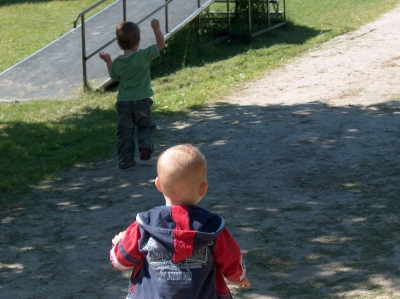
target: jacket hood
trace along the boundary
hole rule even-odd
[[[201,248],[207,245],[211,245],[221,232],[224,227],[224,222],[223,218],[205,209],[195,206],[184,206],[179,205],[175,206],[169,206],[157,207],[145,212],[139,213],[136,218],[141,231],[141,237],[139,244],[141,250],[146,250],[145,248],[149,242],[156,242],[159,249],[160,249],[176,263],[192,255]]]

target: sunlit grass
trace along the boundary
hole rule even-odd
[[[0,37],[0,47],[2,55],[0,57],[0,72],[4,70],[37,51],[56,39],[62,36],[73,28],[73,22],[78,14],[82,11],[98,1],[94,0],[66,1],[31,1],[23,2],[16,0],[2,0],[0,7],[0,26],[1,30]],[[113,1],[109,0],[100,7],[92,12],[92,14],[105,6]]]

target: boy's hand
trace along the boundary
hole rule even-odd
[[[246,276],[238,283],[238,284],[240,288],[248,288],[250,285],[250,283]]]
[[[153,19],[151,22],[151,26],[153,29],[154,30],[159,29],[160,27],[159,20],[157,19]]]
[[[162,32],[161,32],[159,20],[157,19],[153,19],[151,22],[151,26],[153,30],[155,35],[157,48],[159,52],[164,48],[165,44],[164,36]]]
[[[126,234],[126,231],[122,231],[124,232],[121,232],[112,239],[112,243],[114,246],[118,244],[120,240],[124,238]]]
[[[103,52],[100,52],[99,55],[100,58],[107,63],[113,62],[112,61],[111,56],[107,53]]]

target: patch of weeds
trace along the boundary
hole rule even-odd
[[[280,106],[268,106],[264,107],[261,107],[260,110],[263,111],[276,111],[283,110],[284,108]]]
[[[368,107],[369,109],[374,108],[380,110],[378,111],[389,113],[400,112],[400,106],[397,105],[399,104],[388,104],[384,103],[386,104],[382,104],[370,106]]]
[[[15,230],[16,231],[8,232],[2,232],[3,235],[7,241],[8,246],[16,246],[23,240],[29,239],[26,233],[20,233],[19,231]]]
[[[280,210],[282,213],[287,212],[306,212],[314,210],[311,208],[313,207],[302,205],[295,205],[285,208],[283,208]]]
[[[353,276],[347,280],[349,282],[348,286],[343,286],[339,283],[335,286],[338,288],[345,290],[350,294],[352,294],[347,297],[350,298],[377,298],[379,294],[383,294],[387,295],[388,293],[383,291],[381,286],[377,284],[373,283],[368,280],[363,279],[361,277]],[[368,294],[365,294],[365,290],[368,290]],[[385,298],[393,298],[391,297],[382,297]]]
[[[48,202],[44,203],[44,205],[48,211],[50,213],[54,213],[59,211],[60,207],[58,204],[51,202]]]
[[[241,298],[244,294],[252,292],[251,291],[251,287],[250,289],[246,289],[237,287],[237,285],[232,284],[228,284],[228,285],[232,292],[232,287],[234,290],[234,294],[233,298]]]
[[[318,265],[325,262],[329,261],[329,257],[328,256],[324,254],[314,252],[309,255],[304,257],[302,261],[300,261],[304,264],[309,265]]]
[[[339,99],[348,99],[348,98],[360,95],[366,89],[360,88],[354,88],[356,89],[351,89],[347,92],[343,92],[339,95],[336,97]]]
[[[299,124],[310,124],[314,123],[314,121],[309,119],[307,120],[305,120],[299,121]]]
[[[50,262],[49,259],[55,257],[59,255],[59,253],[52,247],[48,245],[36,245],[35,247],[35,251],[40,253],[44,255],[40,257],[40,260],[43,264],[47,262],[48,263]]]
[[[246,261],[254,267],[256,268],[260,268],[263,272],[267,270],[271,272],[276,271],[282,271],[288,269],[296,263],[289,257],[289,255],[283,252],[279,252],[273,255],[271,252],[266,249],[260,248],[262,249],[257,249],[249,251],[246,255]]]
[[[260,230],[255,233],[255,239],[265,241],[263,242],[268,243],[272,241],[272,240],[276,240],[276,237],[280,235],[278,232],[278,228],[276,227],[269,227],[268,229]]]
[[[270,290],[279,293],[279,298],[323,298],[322,294],[320,294],[319,287],[309,283],[305,284],[286,283],[277,285],[271,287]]]
[[[314,248],[314,254],[318,254],[318,255],[327,257],[329,259],[336,258],[343,255],[344,254],[340,246],[326,245],[317,244],[319,245]]]
[[[297,140],[294,144],[295,146],[298,145],[296,146],[307,145],[314,144],[316,143],[316,139],[314,138],[301,138]]]
[[[314,242],[317,242],[321,244],[328,244],[326,245],[333,244],[342,244],[345,242],[351,241],[352,239],[348,237],[332,234],[334,235],[321,236],[313,239]]]
[[[296,232],[297,238],[295,239],[296,241],[296,245],[307,244],[309,243],[309,238],[314,238],[320,236],[321,232],[314,229],[312,228],[298,227],[293,230]],[[315,222],[309,222],[310,227],[316,224],[315,223]],[[307,238],[302,238],[302,236],[307,236]]]
[[[274,162],[276,162],[280,164],[293,163],[294,163],[297,161],[293,158],[289,157],[290,158],[284,158],[274,159]]]
[[[74,240],[77,238],[71,235],[69,236],[65,236],[64,233],[64,229],[62,229],[58,231],[53,233],[52,236],[52,244],[60,244],[65,242],[66,241],[70,240]]]
[[[247,222],[248,223],[239,223],[235,225],[235,227],[242,228],[252,227],[253,226],[252,224]]]

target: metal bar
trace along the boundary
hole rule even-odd
[[[252,33],[252,1],[250,0],[248,0],[248,16],[249,20],[248,18],[249,24],[249,35],[253,34]]]
[[[165,6],[165,28],[167,34],[169,32],[169,28],[168,13],[168,6],[169,5]],[[168,1],[166,0],[165,0],[166,2]]]
[[[165,3],[158,8],[156,9],[145,17],[140,20],[141,21],[136,22],[137,26],[138,25],[149,18],[150,17],[152,16],[165,7],[173,1],[174,0],[167,0]]]
[[[235,17],[238,18],[239,16],[238,7],[239,3],[238,5],[239,1],[238,3],[239,0],[236,0],[235,5]]]
[[[230,34],[231,30],[231,24],[230,9],[230,0],[227,0],[227,10],[228,26],[228,31]]]
[[[125,22],[127,20],[126,7],[126,0],[123,0],[123,21]]]
[[[284,21],[282,22],[277,24],[263,30],[261,30],[252,34],[251,33],[251,37],[254,37],[264,33],[270,31],[286,24],[288,22]]]
[[[213,3],[214,3],[214,0],[209,0],[201,6],[198,10],[193,13],[168,33],[165,37],[166,40],[175,34],[183,27],[189,23],[191,21],[200,13],[203,11]]]
[[[85,14],[89,12],[98,6],[107,1],[108,0],[102,0],[98,2],[85,10],[80,13],[79,13],[75,19],[74,24],[74,28],[76,28],[77,23],[78,19],[85,15]]]
[[[197,27],[199,33],[201,29],[201,19],[199,14],[197,17]],[[201,41],[202,35],[200,34],[198,34],[198,42],[201,43]],[[197,3],[197,8],[200,8],[201,5],[200,0],[198,0]]]
[[[116,36],[115,38],[114,38],[110,41],[108,42],[104,45],[98,49],[96,50],[88,56],[87,55],[86,60],[88,60],[95,55],[105,48],[107,47],[117,40]]]
[[[82,54],[83,80],[83,84],[85,90],[88,86],[87,77],[86,55],[86,51],[85,32],[85,16],[83,13],[81,16],[81,30],[82,48]]]
[[[283,0],[283,20],[286,21],[286,2],[285,4],[286,0]]]

